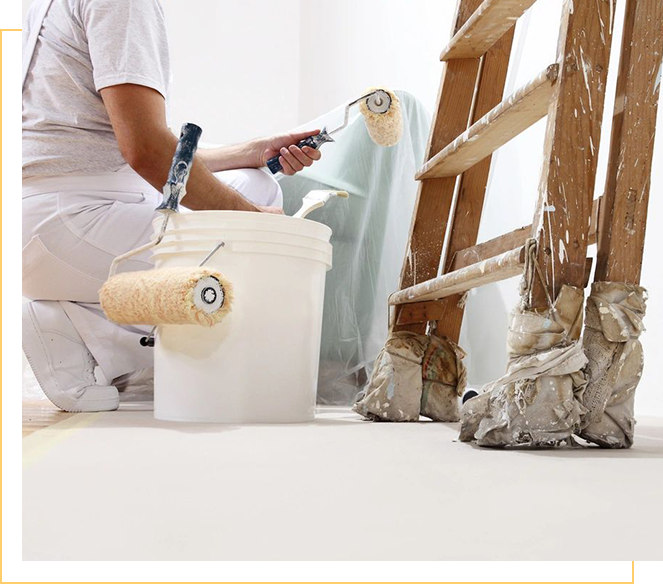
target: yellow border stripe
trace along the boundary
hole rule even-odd
[[[22,445],[23,453],[22,460],[24,469],[35,463],[60,443],[68,438],[76,431],[89,426],[101,413],[80,413],[47,427],[37,431],[22,439]]]

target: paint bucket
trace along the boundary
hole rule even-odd
[[[175,215],[171,219],[163,241],[154,251],[155,268],[195,266],[220,242],[225,243],[206,265],[219,270],[234,286],[234,300],[231,313],[220,323],[210,328],[193,325],[170,325],[158,327],[155,345],[155,418],[163,420],[191,422],[242,423],[282,423],[305,422],[313,419],[316,400],[325,280],[332,261],[331,228],[317,222],[273,214],[227,211],[201,211]],[[159,218],[154,224],[157,230],[161,224]]]

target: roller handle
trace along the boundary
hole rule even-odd
[[[324,128],[319,134],[305,138],[297,143],[296,146],[300,148],[307,146],[317,150],[322,144],[334,141]],[[267,160],[267,166],[272,174],[282,171],[283,167],[279,161],[280,153]]]
[[[275,174],[283,170],[283,168],[279,160],[280,154],[278,154],[271,158],[267,162],[267,166],[272,173]],[[316,149],[320,146],[314,139],[314,136],[310,136],[300,141],[295,145],[301,149],[306,146]]]
[[[181,182],[186,182],[193,159],[203,130],[198,126],[192,123],[183,124],[169,173],[167,181],[173,184],[177,184]]]
[[[198,144],[203,130],[197,125],[190,123],[185,123],[182,127],[177,146],[169,172],[167,181],[163,189],[165,200],[157,209],[159,211],[177,211],[179,204],[185,193],[185,185],[188,180],[191,167]]]

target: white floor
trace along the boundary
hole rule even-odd
[[[123,404],[123,411],[103,414],[82,414],[24,438],[23,515],[24,526],[23,553],[25,560],[286,559],[366,560],[371,559],[574,559],[663,560],[663,419],[642,419],[638,426],[636,444],[631,451],[572,450],[560,451],[498,451],[481,449],[457,442],[457,424],[378,424],[363,422],[346,409],[324,409],[315,423],[285,426],[237,426],[183,425],[158,422],[141,404]]]

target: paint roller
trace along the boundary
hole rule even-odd
[[[108,319],[119,324],[141,324],[154,326],[150,334],[141,340],[142,346],[153,346],[153,336],[157,325],[174,324],[193,324],[211,326],[221,321],[230,310],[232,303],[232,286],[219,271],[204,266],[223,245],[222,241],[204,257],[197,267],[178,267],[129,272],[116,274],[119,264],[132,257],[157,246],[164,238],[170,217],[178,211],[179,205],[186,193],[186,185],[202,130],[195,124],[185,123],[182,127],[176,150],[163,191],[163,202],[155,209],[164,215],[158,235],[150,242],[116,258],[111,265],[108,278],[99,292],[101,305]]]
[[[322,144],[335,141],[331,136],[348,126],[350,108],[358,104],[365,121],[371,139],[378,145],[388,147],[395,145],[401,138],[403,130],[402,114],[398,97],[390,90],[383,88],[371,88],[362,96],[346,105],[344,115],[344,121],[340,126],[328,133],[325,127],[319,134],[308,137],[296,144],[300,148],[308,146],[317,150]],[[274,174],[282,170],[282,166],[279,160],[280,155],[278,154],[266,161],[268,168]]]

